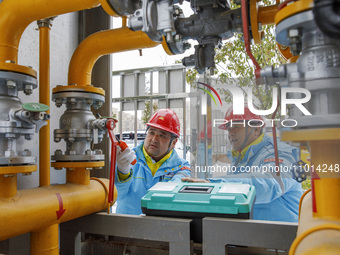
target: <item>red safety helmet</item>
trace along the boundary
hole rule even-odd
[[[151,117],[149,121],[146,125],[149,127],[149,126],[161,129],[162,130],[169,132],[177,136],[178,138],[180,135],[180,122],[178,117],[176,113],[173,111],[169,109],[160,109]]]
[[[250,121],[250,120],[254,121],[258,120],[258,121],[263,123],[263,128],[265,125],[265,123],[263,119],[260,115],[255,114],[250,111],[247,105],[245,105],[244,109],[244,113],[243,115],[237,114],[234,115],[233,112],[233,107],[230,107],[227,111],[224,119],[227,120],[227,123],[225,123],[219,126],[218,128],[220,129],[227,130],[229,125],[230,125],[230,121],[236,122],[245,121],[243,120]]]

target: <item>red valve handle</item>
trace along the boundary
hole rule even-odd
[[[116,149],[117,143],[113,130],[115,127],[116,122],[117,124],[117,120],[111,119],[109,119],[106,124],[106,125],[109,135],[111,142],[111,154],[110,173],[109,186],[108,203],[112,203],[114,195],[114,184],[115,177],[116,157]]]

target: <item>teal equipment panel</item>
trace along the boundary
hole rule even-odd
[[[249,218],[255,199],[255,187],[248,184],[236,183],[199,183],[177,182],[160,182],[150,188],[146,195],[142,198],[141,203],[143,212],[150,215],[155,215],[154,211],[183,212],[187,212],[202,214],[228,215],[237,218],[237,215],[247,215],[249,216],[240,218]]]

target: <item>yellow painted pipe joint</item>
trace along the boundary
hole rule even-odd
[[[302,12],[307,11],[313,8],[314,4],[313,0],[299,0],[288,5],[283,8],[276,14],[275,19],[275,24],[277,25],[284,20],[294,15]]]
[[[304,255],[339,254],[340,246],[340,221],[335,219],[315,217],[313,214],[313,199],[312,192],[307,191],[300,200],[299,217],[299,224],[297,233],[297,237],[294,241],[290,248],[289,255]]]
[[[107,209],[108,205],[107,193],[105,188],[103,188],[102,183],[107,187],[109,187],[109,181],[106,179],[101,179],[101,183],[95,180],[91,180],[89,185],[82,185],[69,183],[65,184],[48,186],[25,190],[19,190],[17,198],[10,201],[4,199],[0,199],[0,230],[0,241],[30,232],[36,232],[53,225]],[[115,200],[118,191],[115,190]]]
[[[105,12],[111,16],[116,17],[122,17],[114,8],[109,2],[108,0],[100,0],[101,5]]]
[[[97,60],[102,56],[114,53],[132,50],[155,47],[161,43],[157,42],[153,42],[143,31],[133,31],[126,27],[122,27],[122,28],[100,31],[90,35],[82,41],[75,51],[71,59],[69,67],[68,80],[69,85],[77,84],[78,86],[82,86],[91,84],[91,78],[93,67]]]
[[[54,88],[53,87],[52,93],[70,92],[86,92],[93,93],[105,96],[105,91],[101,88],[95,87],[91,85],[80,86],[76,85],[69,85],[67,86],[58,86]]]
[[[166,53],[166,54],[171,55],[175,55],[170,49],[168,44],[164,36],[163,39],[163,40],[161,44],[163,48]]]
[[[66,168],[66,179],[67,183],[73,183],[85,185],[89,185],[90,181],[90,171],[94,168],[102,167],[106,164],[105,163],[104,161],[97,161],[93,162],[53,162],[50,166],[57,168]]]
[[[5,71],[19,73],[26,75],[33,76],[31,77],[37,78],[37,72],[33,69],[30,67],[19,65],[16,64],[11,62],[0,62],[0,70]]]
[[[327,239],[335,236],[340,237],[340,225],[336,224],[329,223],[315,226],[307,230],[297,237],[292,244],[288,255],[303,254],[307,254],[305,255],[316,254],[320,255],[327,254],[339,254],[340,246],[340,241],[333,240]],[[298,251],[297,253],[298,248],[302,241],[309,237],[315,234],[319,236],[319,238],[312,238],[314,245],[309,250],[308,248],[303,251]],[[318,241],[318,239],[322,239],[319,245],[314,246]],[[333,252],[338,251],[335,253]]]
[[[0,199],[12,199],[16,196],[17,192],[17,175],[15,174],[6,176],[2,174],[0,174]]]
[[[31,173],[37,171],[37,165],[24,165],[20,166],[8,166],[0,167],[0,174],[8,174],[6,175],[21,173]]]

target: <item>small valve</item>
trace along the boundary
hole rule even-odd
[[[308,165],[301,160],[293,164],[292,169],[292,173],[293,179],[300,183],[306,180],[307,176],[305,168]]]
[[[35,125],[36,127],[36,131],[37,133],[40,129],[40,128],[46,125],[47,125],[47,120],[49,120],[51,116],[47,113],[45,112],[49,110],[49,108],[47,105],[39,103],[26,103],[22,105],[22,109],[20,109],[14,112],[14,117],[19,120],[23,123],[23,125],[27,124],[28,125]]]

